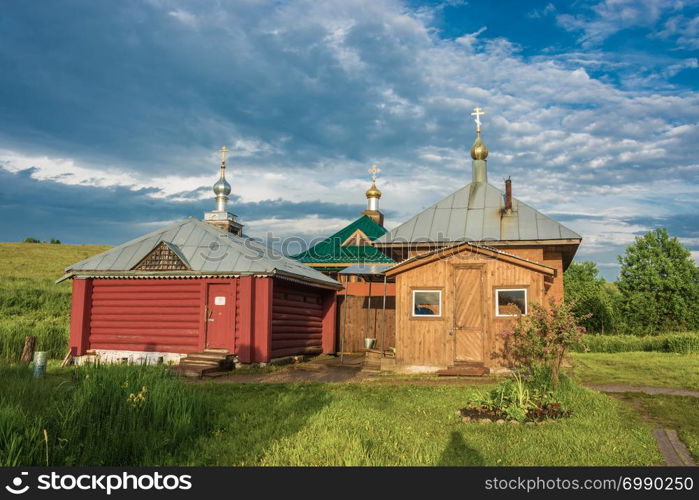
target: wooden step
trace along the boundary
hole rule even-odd
[[[185,359],[186,360],[211,361],[221,362],[225,361],[232,356],[225,354],[203,352],[201,353],[189,353]]]
[[[224,348],[207,348],[202,352],[207,353],[212,353],[225,354],[229,354],[229,350]]]
[[[480,364],[476,363],[462,364],[464,363],[447,368],[446,370],[440,370],[435,373],[439,376],[452,376],[456,377],[461,376],[471,376],[478,377],[486,375],[490,373],[490,369]]]

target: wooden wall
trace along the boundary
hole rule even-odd
[[[308,353],[319,353],[321,349],[323,320],[323,300],[321,294],[316,290],[303,287],[287,287],[275,286],[273,294],[271,345],[271,358]]]
[[[377,348],[395,347],[395,297],[387,295],[385,314],[383,308],[383,297],[375,296],[371,297],[371,304],[369,304],[369,297],[348,295],[346,299],[342,292],[338,292],[337,313],[338,321],[336,330],[337,334],[336,346],[338,351],[349,352],[357,352],[364,349],[364,338],[377,338]],[[376,285],[378,289],[384,285]]]
[[[542,302],[546,295],[544,277],[541,273],[521,266],[478,254],[466,250],[461,253],[408,270],[396,276],[396,337],[397,361],[402,364],[446,367],[453,365],[454,355],[454,337],[451,333],[454,325],[454,266],[466,266],[481,265],[484,273],[486,319],[484,343],[486,354],[483,361],[486,366],[497,366],[497,361],[491,359],[490,353],[499,347],[499,334],[507,328],[513,320],[508,318],[497,318],[495,311],[495,288],[527,288],[529,302]],[[412,293],[413,289],[442,289],[442,316],[438,318],[416,318],[412,316]]]

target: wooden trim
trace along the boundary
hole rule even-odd
[[[411,321],[445,321],[445,286],[410,286],[410,298],[409,302],[410,308],[408,312],[408,319]],[[414,291],[440,291],[440,316],[414,316]]]
[[[578,239],[570,238],[572,239],[525,240],[498,240],[485,242],[489,246],[529,246],[552,245],[578,245],[582,242],[582,238]],[[454,244],[457,242],[427,242],[421,243],[407,242],[403,243],[381,242],[375,240],[372,244],[377,247],[400,248],[428,248],[443,247]]]
[[[356,240],[357,236],[365,242],[367,246],[371,246],[371,239],[360,229],[356,229],[345,241],[341,243],[341,247],[353,245],[351,246],[362,246],[353,244],[352,240]]]
[[[424,255],[419,255],[403,262],[387,270],[385,275],[390,277],[435,261],[461,252],[465,247],[469,247],[476,253],[506,262],[521,266],[547,275],[556,276],[556,270],[546,265],[540,264],[512,255],[500,253],[472,245],[468,243],[464,243],[452,247],[439,249]]]
[[[272,323],[273,283],[272,277],[255,278],[254,295],[254,319],[253,330],[254,348],[253,353],[254,361],[259,362],[269,362],[271,356],[272,334]]]
[[[336,339],[337,303],[336,293],[332,292],[325,295],[323,299],[322,338],[321,336],[322,354],[332,354],[336,351],[336,347],[335,343]]]
[[[88,348],[90,320],[92,285],[92,279],[74,279],[73,283],[69,341],[70,352],[75,356],[82,356]]]
[[[492,287],[494,302],[494,319],[507,319],[528,316],[529,312],[529,307],[530,285],[493,285]],[[521,290],[525,290],[525,308],[526,312],[524,314],[516,315],[502,315],[498,314],[499,306],[497,292],[500,290],[506,291]]]

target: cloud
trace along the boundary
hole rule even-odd
[[[604,0],[587,6],[587,12],[574,14],[564,13],[558,14],[556,18],[558,25],[571,32],[580,32],[579,41],[584,48],[598,45],[614,34],[627,29],[641,27],[639,28],[653,29],[667,15],[680,11],[687,5],[697,4],[693,1],[685,2],[675,0]],[[676,24],[672,24],[665,30],[672,30]]]
[[[33,216],[38,228],[62,232],[53,236],[74,241],[131,236],[145,224],[199,214],[210,206],[210,187],[219,172],[216,151],[226,143],[232,150],[227,175],[234,189],[231,207],[255,233],[271,231],[323,236],[353,219],[364,208],[369,164],[377,162],[383,171],[379,179],[388,224],[398,224],[470,180],[469,148],[474,135],[470,112],[478,104],[486,109],[482,134],[490,150],[489,173],[492,184],[512,175],[517,196],[546,213],[578,213],[602,216],[604,220],[569,219],[572,228],[586,236],[581,255],[600,255],[606,240],[616,251],[650,223],[629,218],[684,214],[696,195],[699,98],[695,89],[669,81],[684,71],[696,71],[696,58],[670,54],[637,55],[621,52],[616,56],[592,47],[628,26],[663,26],[658,39],[676,40],[693,35],[690,17],[672,2],[651,2],[644,10],[624,1],[598,3],[581,12],[543,11],[583,37],[586,49],[533,55],[495,29],[478,23],[453,38],[443,37],[434,24],[450,5],[412,7],[396,0],[218,2],[208,6],[188,0],[125,1],[113,6],[89,1],[50,11],[30,2],[14,2],[0,36],[0,66],[13,70],[0,73],[3,108],[0,118],[0,173],[13,188],[3,186],[2,216],[11,239],[25,236],[19,221],[24,206],[14,192],[45,192],[47,206]],[[42,226],[42,215],[53,211],[53,224]],[[105,224],[119,228],[104,234]]]

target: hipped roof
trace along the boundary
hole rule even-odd
[[[504,195],[502,191],[486,182],[470,183],[431,206],[376,240],[378,245],[410,243],[454,242],[463,241],[482,242],[532,240],[558,240],[581,239],[580,235],[521,201],[513,197],[512,214],[503,215],[504,203]]]
[[[189,271],[166,271],[161,274],[189,275],[194,274],[217,275],[279,275],[334,288],[341,288],[340,284],[331,278],[291,258],[287,257],[262,243],[245,236],[238,236],[221,230],[209,224],[193,218],[189,218],[135,239],[102,253],[67,267],[65,277],[88,275],[137,275],[141,274],[152,276],[159,273],[134,270],[135,266],[157,246],[162,242],[166,243],[189,268]]]

